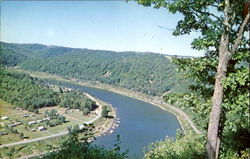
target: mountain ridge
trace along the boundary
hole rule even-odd
[[[0,45],[1,54],[0,56],[2,65],[9,66],[18,66],[24,69],[28,70],[45,72],[53,74],[57,74],[69,78],[76,78],[84,80],[95,81],[129,89],[153,95],[161,95],[167,92],[177,92],[187,90],[187,81],[183,79],[183,75],[177,72],[177,66],[171,62],[171,58],[166,58],[167,55],[146,52],[142,53],[132,52],[120,52],[100,50],[80,49],[55,46],[57,47],[50,47],[40,44],[23,44],[7,43],[1,42]]]

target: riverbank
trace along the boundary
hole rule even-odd
[[[103,136],[107,134],[107,133],[111,134],[114,130],[117,127],[113,127],[113,125],[117,122],[115,122],[117,118],[117,114],[116,111],[111,104],[109,104],[85,92],[83,93],[89,98],[95,102],[96,102],[96,105],[100,107],[99,111],[98,112],[98,119],[92,122],[90,120],[90,123],[93,123],[95,125],[94,134],[95,137]],[[104,119],[101,115],[103,107],[104,106],[108,106],[109,111],[109,115],[113,117],[114,118],[108,118]],[[110,131],[108,130],[112,130],[112,132]]]
[[[108,104],[94,97],[87,93],[84,93],[87,97],[94,101],[98,107],[96,111],[96,115],[95,117],[91,119],[86,121],[82,120],[80,120],[80,116],[78,115],[79,118],[78,119],[68,116],[66,116],[67,120],[69,118],[71,119],[78,120],[77,125],[80,125],[84,123],[90,124],[94,124],[96,125],[94,133],[96,136],[104,133],[113,125],[116,118],[116,114],[115,109],[112,108],[111,105]],[[49,132],[50,135],[43,136],[44,135],[40,134],[41,136],[39,137],[28,139],[23,140],[21,141],[6,143],[2,144],[1,142],[0,148],[18,145],[21,144],[29,143],[38,141],[52,138],[68,134],[68,131],[64,131],[66,130],[64,126],[64,129],[61,130],[61,132],[55,133]],[[113,118],[108,119],[104,119],[102,116],[102,109],[104,105],[108,107],[109,111],[109,115],[113,117]],[[63,110],[57,106],[53,107],[49,107],[49,109],[43,108],[45,110],[41,110],[40,108],[40,112],[42,111],[54,109],[58,111],[60,113],[58,114],[63,114],[64,116],[67,115],[62,113],[65,113],[65,109]],[[13,115],[19,115],[23,113],[21,113],[16,113]],[[4,105],[7,105],[5,101]],[[1,108],[3,107],[0,104]],[[5,109],[5,113],[7,113],[6,111]],[[12,110],[13,108],[9,109]],[[0,102],[3,103],[3,102],[4,101]],[[72,127],[73,125],[71,124]],[[70,125],[66,125],[69,126],[70,126]]]
[[[84,118],[79,110],[73,111],[69,113],[65,113],[65,109],[61,108],[58,111],[59,115],[64,113],[67,114],[67,118],[77,120],[77,122],[72,123],[67,120],[67,126],[80,125],[84,123],[92,124],[96,125],[94,130],[93,128],[94,136],[100,136],[106,134],[108,130],[112,129],[113,132],[114,130],[113,124],[114,126],[117,115],[116,117],[116,112],[112,105],[105,102],[85,92],[84,93],[85,95],[96,103],[97,107],[96,111],[95,109],[90,116]],[[29,136],[19,141],[15,141],[11,139],[12,142],[8,143],[1,143],[0,146],[1,157],[6,156],[4,152],[15,150],[19,150],[12,153],[14,154],[18,154],[14,157],[18,157],[29,154],[39,154],[39,153],[47,150],[47,143],[45,142],[56,141],[51,143],[53,145],[61,144],[60,143],[59,139],[63,139],[63,136],[69,133],[66,127],[61,127],[65,125],[60,125],[56,132],[48,130],[42,131],[40,132],[43,134],[39,134],[34,137],[34,135],[31,137]],[[23,113],[13,108],[12,109],[13,105],[7,108],[16,112],[9,112],[15,116],[15,118],[8,114],[8,117],[15,119],[18,117],[22,118],[21,114],[24,114],[28,112]],[[103,106],[107,106],[109,111],[109,115],[113,117],[107,119],[102,117],[102,112]],[[3,100],[4,104],[0,104],[1,109],[1,115],[3,115],[2,113],[9,113],[2,110],[3,106],[8,105]],[[77,114],[73,117],[71,116],[72,112]],[[39,114],[42,114],[40,108],[39,110]],[[26,149],[26,147],[31,147],[33,148]],[[19,130],[23,131],[23,127]],[[27,135],[27,131],[23,133]],[[35,134],[33,132],[28,134]],[[59,109],[56,105],[55,107]],[[33,118],[37,118],[38,114],[37,116]],[[69,90],[71,89],[66,89]]]
[[[78,79],[70,78],[64,78],[58,75],[54,75],[42,72],[28,71],[29,70],[15,69],[26,73],[27,73],[35,77],[45,79],[52,79],[64,82],[68,82],[80,85],[96,88],[103,89],[120,94],[126,96],[140,100],[145,102],[150,103],[158,107],[175,115],[179,121],[184,132],[186,132],[192,130],[196,133],[199,134],[201,133],[196,127],[195,125],[190,118],[184,111],[179,108],[169,104],[165,103],[162,97],[157,97],[144,94],[145,93],[135,92],[124,88],[120,88],[105,84],[104,84],[97,82],[87,81],[83,81]]]

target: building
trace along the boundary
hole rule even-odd
[[[38,131],[42,131],[46,129],[45,128],[44,126],[39,126],[38,129]]]
[[[48,117],[44,118],[43,117],[42,121],[50,121],[50,118]]]
[[[35,122],[39,123],[43,121],[44,120],[38,120]]]
[[[6,116],[1,117],[2,120],[5,120],[10,119]]]
[[[27,114],[22,114],[22,117],[29,117],[29,115]]]
[[[82,130],[84,127],[84,125],[79,125],[79,129]]]
[[[17,110],[19,111],[24,109],[18,107],[14,109]]]
[[[36,121],[31,121],[27,123],[29,124],[28,125],[36,124]]]
[[[23,124],[22,122],[15,122],[17,123],[9,124],[8,127],[13,127]]]
[[[0,135],[7,135],[9,133],[5,132],[0,132]]]

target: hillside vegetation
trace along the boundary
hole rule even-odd
[[[95,102],[91,100],[81,93],[73,90],[71,91],[63,92],[61,88],[59,90],[61,91],[56,91],[51,88],[49,88],[48,84],[43,81],[36,78],[31,77],[30,75],[6,69],[1,68],[0,75],[1,82],[0,91],[0,98],[14,105],[26,109],[24,110],[34,111],[39,108],[59,105],[59,106],[72,109],[79,109],[86,114],[90,112],[95,106]]]
[[[97,81],[106,84],[108,84],[141,92],[153,95],[161,95],[166,92],[182,92],[186,90],[187,86],[186,87],[187,80],[183,80],[183,75],[177,72],[177,66],[171,62],[168,58],[163,55],[150,53],[124,52],[117,52],[100,50],[78,49],[54,46],[48,46],[37,44],[19,44],[5,43],[1,42],[1,64],[7,66],[19,66],[23,69],[46,72],[53,74],[57,74],[69,78],[76,78],[91,81]]]

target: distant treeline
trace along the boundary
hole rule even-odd
[[[172,63],[170,59],[163,55],[150,53],[124,52],[117,52],[100,50],[78,49],[54,46],[48,46],[37,44],[19,44],[5,43],[1,42],[1,64],[7,66],[19,66],[23,69],[46,72],[53,74],[57,74],[69,78],[74,78],[91,81],[97,81],[103,83],[125,88],[153,95],[161,95],[166,92],[183,92],[186,90],[188,81],[183,79],[183,75],[177,72],[177,68],[175,64]]]
[[[5,69],[1,67],[0,76],[1,81],[0,92],[0,98],[16,106],[23,108],[27,110],[32,111],[39,108],[60,105],[58,106],[69,108],[80,109],[86,114],[95,107],[95,102],[88,98],[80,92],[74,91],[68,92],[64,92],[60,88],[61,92],[57,92],[51,89],[42,81],[27,74],[21,73],[11,70]]]

